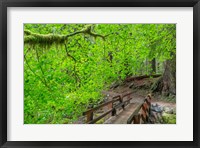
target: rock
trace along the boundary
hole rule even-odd
[[[173,114],[177,115],[176,114],[176,108],[177,107],[173,108]]]
[[[176,115],[172,114],[168,114],[164,112],[162,115],[163,123],[166,124],[176,124]]]
[[[172,108],[165,106],[163,109],[165,113],[172,114],[173,114],[173,108]]]
[[[152,104],[151,106],[151,110],[155,112],[159,113],[163,112],[163,110],[162,106],[160,106],[156,103],[157,104]]]
[[[163,114],[158,112],[152,111],[151,112],[149,120],[149,123],[154,124],[159,124],[163,123],[162,115]]]

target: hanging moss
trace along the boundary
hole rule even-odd
[[[24,30],[24,34],[27,35],[31,35],[32,33],[32,32],[28,30]]]
[[[63,44],[67,42],[68,37],[74,36],[81,33],[86,34],[87,34],[96,38],[97,37],[99,37],[103,39],[104,41],[105,37],[105,36],[94,33],[91,30],[91,25],[88,25],[87,27],[79,31],[74,32],[67,35],[50,34],[40,34],[34,33],[28,30],[24,30],[24,42],[25,44],[34,45],[34,44],[37,45],[37,44],[42,47],[43,46],[52,46],[53,44],[58,45],[59,45]]]
[[[27,44],[37,44],[46,45],[61,44],[65,43],[67,41],[67,37],[62,35],[57,35],[49,34],[45,35],[33,33],[30,34],[24,37],[24,43]]]

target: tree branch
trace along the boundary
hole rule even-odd
[[[91,25],[86,26],[84,29],[83,29],[79,31],[74,32],[67,35],[48,34],[42,34],[32,33],[32,32],[28,30],[24,30],[24,43],[27,44],[35,44],[46,45],[59,44],[63,44],[67,42],[68,38],[74,36],[78,34],[82,34],[81,33],[90,35],[96,38],[97,37],[99,37],[103,39],[104,40],[105,40],[105,36],[98,34],[95,33],[91,31]]]

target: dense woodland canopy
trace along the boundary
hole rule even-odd
[[[162,76],[152,89],[152,91],[158,91],[163,95],[176,94],[176,86],[175,82],[176,70],[175,64],[176,58],[176,24],[25,24],[24,27],[24,114],[24,123],[71,123],[77,120],[88,107],[91,104],[95,105],[103,100],[102,91],[108,89],[113,82],[122,81],[131,76],[135,76],[157,74],[162,74]]]

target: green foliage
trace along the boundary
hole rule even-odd
[[[29,124],[36,124],[54,123],[58,124],[67,123],[72,123],[77,120],[88,107],[91,104],[95,105],[102,101],[101,91],[109,87],[113,81],[122,80],[131,75],[149,74],[150,65],[146,62],[155,58],[159,63],[172,58],[171,55],[176,52],[176,26],[173,24],[92,24],[88,25],[84,24],[24,24],[24,41],[24,81],[24,123]]]
[[[164,125],[165,124],[176,124],[176,115],[172,114],[163,113],[162,117]]]

